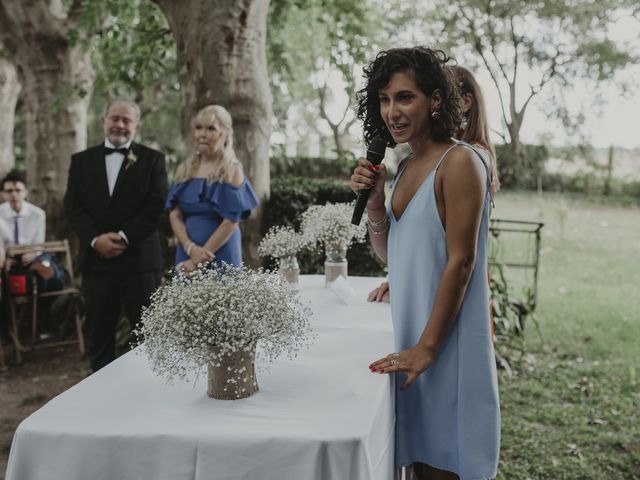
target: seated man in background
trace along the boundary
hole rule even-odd
[[[27,245],[40,244],[45,241],[46,225],[46,214],[42,209],[26,200],[28,193],[27,185],[24,176],[16,172],[10,172],[2,181],[2,194],[6,203],[0,204],[0,236],[3,245]],[[33,271],[40,291],[49,291],[62,289],[64,279],[64,272],[57,263],[54,255],[34,251],[22,255],[20,258],[6,258],[6,268],[10,270],[22,270]]]
[[[36,244],[45,242],[46,220],[46,214],[42,209],[26,201],[28,194],[25,177],[16,171],[9,173],[2,181],[2,192],[5,203],[0,204],[0,219],[4,220],[6,228],[2,229],[3,236],[10,234],[9,238],[3,239],[6,244]]]

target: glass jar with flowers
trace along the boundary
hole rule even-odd
[[[288,281],[291,288],[297,289],[299,284],[299,273],[300,271],[296,255],[304,248],[305,244],[302,235],[289,226],[275,226],[270,228],[259,244],[257,253],[261,256],[269,256],[278,259],[279,268],[278,269],[279,273]]]
[[[366,235],[366,218],[358,225],[353,225],[351,221],[354,203],[328,203],[324,205],[313,205],[301,214],[301,228],[303,236],[307,244],[320,244],[324,246],[326,258],[325,263],[325,282],[327,286],[340,276],[347,277],[348,273],[347,248],[354,243],[364,242]]]

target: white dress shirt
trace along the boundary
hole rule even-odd
[[[124,155],[118,152],[114,152],[105,156],[105,163],[108,186],[109,195],[112,195],[115,187],[116,181],[124,160]],[[127,150],[131,147],[132,140],[121,146],[117,147],[111,143],[108,139],[105,139],[104,146],[112,149],[121,148],[126,148]],[[127,244],[129,243],[127,236],[125,235],[123,231],[116,232],[122,237]],[[94,237],[91,242],[91,247],[95,248],[97,237]]]
[[[105,156],[105,162],[108,185],[110,197],[113,193],[117,178],[124,160],[124,155],[118,152],[114,152]],[[131,144],[131,140],[127,143],[119,147],[114,146],[108,139],[106,139],[104,145],[109,148],[124,148],[129,149]]]
[[[46,214],[42,209],[28,202],[24,201],[20,212],[15,212],[8,201],[0,204],[0,220],[4,224],[0,228],[0,234],[3,244],[8,245],[18,244],[23,245],[37,244],[45,242],[46,224]],[[18,242],[15,241],[15,222],[18,221]]]
[[[0,248],[5,245],[8,245],[10,240],[12,237],[12,233],[10,229],[9,230],[9,225],[7,221],[0,217]]]

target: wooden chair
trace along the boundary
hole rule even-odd
[[[9,333],[14,346],[15,358],[19,364],[22,360],[22,353],[28,350],[20,340],[18,307],[31,303],[31,347],[33,348],[38,340],[37,331],[37,317],[38,299],[56,297],[65,295],[70,296],[69,310],[74,316],[78,348],[81,353],[85,353],[85,345],[78,303],[80,293],[75,284],[68,239],[59,241],[54,241],[31,245],[13,245],[5,247],[7,258],[32,252],[53,253],[65,269],[68,275],[68,283],[61,290],[39,293],[37,287],[37,281],[33,281],[32,291],[22,296],[14,296],[9,293],[7,295],[7,301],[9,305]],[[68,341],[47,343],[48,347],[58,346],[68,344]],[[5,268],[5,282],[8,286],[8,272]]]

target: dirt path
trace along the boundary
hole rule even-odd
[[[20,422],[56,396],[80,381],[88,375],[89,369],[86,359],[80,357],[76,345],[51,349],[44,349],[25,353],[23,364],[16,366],[11,366],[5,371],[0,373],[0,479],[4,480],[12,440],[15,431]]]

